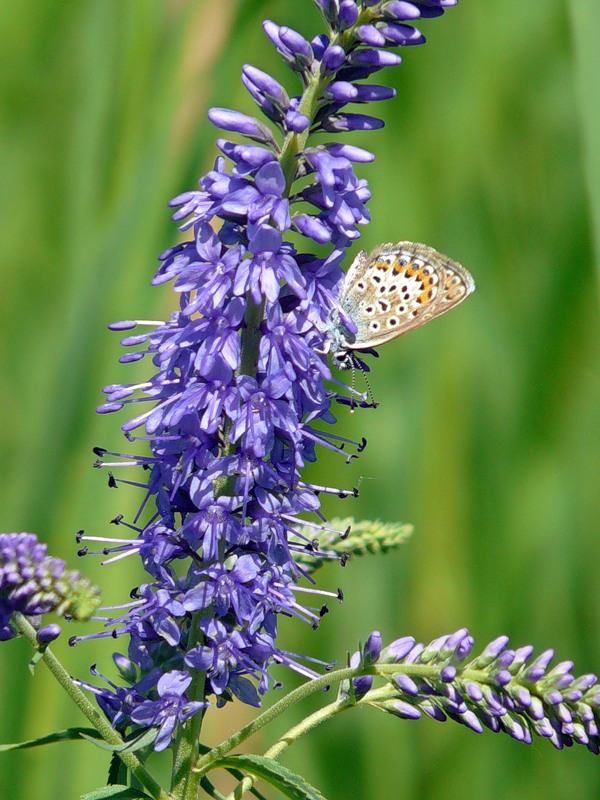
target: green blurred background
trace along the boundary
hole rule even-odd
[[[405,50],[403,67],[382,76],[398,88],[398,99],[377,108],[386,119],[386,130],[346,139],[375,151],[376,163],[359,170],[371,182],[373,223],[363,232],[363,246],[406,238],[427,242],[463,262],[475,275],[478,291],[462,308],[382,350],[371,376],[379,410],[339,414],[344,433],[370,440],[362,459],[346,467],[326,455],[310,473],[316,481],[349,486],[361,481],[361,500],[326,503],[328,514],[410,521],[417,527],[413,540],[396,553],[323,570],[322,584],[344,587],[346,599],[315,632],[293,622],[282,627],[287,647],[339,661],[375,628],[388,640],[411,633],[422,642],[467,625],[480,646],[501,633],[575,661],[577,672],[600,671],[600,507],[598,263],[600,236],[600,67],[600,8],[595,0],[537,2],[465,0],[440,19],[422,21],[429,45]],[[109,533],[109,519],[134,508],[138,494],[106,490],[106,475],[91,469],[93,445],[120,448],[123,416],[95,416],[101,386],[145,375],[146,365],[118,366],[118,335],[105,332],[107,322],[127,318],[161,318],[174,306],[169,288],[149,289],[158,253],[179,239],[165,203],[194,184],[214,159],[216,131],[205,119],[209,104],[252,110],[240,87],[239,70],[246,61],[271,72],[297,91],[259,27],[263,16],[293,27],[310,37],[322,29],[310,0],[225,2],[194,0],[104,0],[53,2],[22,0],[0,8],[1,232],[2,245],[0,529],[35,531],[61,556],[104,585],[106,602],[122,602],[142,577],[132,562],[101,569],[93,557],[77,564],[73,532]],[[302,773],[331,799],[398,797],[413,799],[600,797],[600,763],[581,746],[559,754],[542,739],[529,748],[489,732],[479,737],[457,725],[400,721],[365,709],[334,721],[292,747],[284,762]],[[0,795],[5,799],[65,800],[104,783],[106,755],[81,742],[1,756]],[[15,741],[81,723],[77,713],[41,667],[30,677],[26,642],[16,640],[2,646],[0,741]],[[70,649],[60,640],[55,649],[72,673],[85,677],[92,662],[112,677],[109,642]],[[246,708],[210,712],[206,738],[214,744],[250,717]],[[252,746],[259,751],[301,717],[299,708]]]

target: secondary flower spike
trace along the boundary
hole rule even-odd
[[[82,620],[89,619],[99,604],[100,600],[98,589],[76,571],[66,570],[64,561],[48,556],[46,545],[39,542],[33,533],[1,533],[0,538],[0,639],[9,639],[17,635],[10,617],[16,612],[23,613],[38,629],[40,618],[45,614],[54,612],[61,616]],[[40,631],[41,638],[47,643],[58,636],[57,625],[53,624]]]

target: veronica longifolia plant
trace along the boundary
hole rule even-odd
[[[116,519],[125,535],[102,542],[107,561],[139,556],[149,578],[112,617],[104,612],[102,629],[70,641],[101,637],[127,642],[127,655],[114,654],[120,683],[102,679],[92,684],[71,680],[46,647],[58,633],[56,624],[41,628],[41,616],[52,610],[80,619],[90,618],[98,604],[96,590],[47,554],[31,534],[3,535],[0,539],[0,607],[3,639],[24,632],[82,709],[96,730],[119,754],[122,767],[110,772],[115,795],[129,785],[127,797],[189,798],[216,793],[205,774],[218,766],[237,770],[239,797],[259,776],[291,797],[321,798],[320,793],[274,760],[286,746],[320,722],[350,707],[368,704],[403,718],[452,719],[480,733],[485,726],[528,743],[536,733],[559,747],[577,742],[599,752],[597,677],[574,678],[570,661],[549,669],[551,651],[534,658],[532,648],[511,649],[502,636],[474,657],[472,639],[464,629],[423,646],[407,636],[384,647],[379,634],[373,632],[345,669],[323,673],[327,664],[284,650],[277,640],[279,615],[292,616],[316,628],[332,594],[318,589],[311,575],[324,561],[396,546],[409,532],[400,526],[340,521],[326,525],[319,511],[319,494],[352,495],[356,490],[312,485],[302,471],[324,446],[346,459],[364,447],[323,430],[322,423],[334,423],[331,401],[355,395],[354,403],[368,405],[365,398],[340,383],[337,397],[327,361],[328,324],[339,293],[345,251],[369,220],[367,182],[355,175],[353,164],[371,162],[372,153],[337,140],[339,134],[383,127],[378,117],[346,111],[346,105],[392,99],[394,90],[365,80],[401,60],[396,48],[425,42],[413,21],[440,16],[457,0],[394,1],[316,0],[328,30],[309,41],[292,29],[267,20],[263,30],[297,80],[300,94],[290,97],[278,81],[255,66],[245,65],[241,79],[267,122],[230,109],[211,108],[208,119],[226,135],[216,141],[221,154],[198,188],[173,199],[174,217],[192,238],[162,254],[154,285],[172,281],[180,306],[166,322],[136,320],[111,325],[112,330],[134,330],[122,343],[135,351],[120,358],[125,363],[148,357],[153,370],[142,384],[108,386],[102,414],[135,407],[137,413],[122,426],[130,445],[126,454],[97,450],[97,466],[110,468],[110,486],[120,486],[123,466],[142,468],[140,509],[133,520]],[[285,665],[308,680],[214,750],[201,746],[201,724],[206,708],[237,700],[257,707],[272,684],[271,665]],[[339,685],[338,699],[291,730],[264,756],[232,756],[230,750],[294,703],[332,683]],[[172,785],[163,789],[147,771],[147,753],[168,748],[174,753]],[[329,246],[326,258],[310,254],[312,243]],[[81,690],[92,691],[104,715],[100,716]],[[82,555],[96,538],[79,533]],[[304,243],[302,250],[291,245],[290,232]]]

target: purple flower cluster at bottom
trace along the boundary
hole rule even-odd
[[[79,572],[66,570],[65,561],[47,556],[47,546],[39,542],[33,533],[2,533],[0,537],[0,640],[12,639],[16,634],[10,620],[13,613],[19,612],[28,617],[35,627],[39,627],[39,617],[50,612],[80,620],[88,619],[100,602],[98,591],[88,580],[81,578]],[[55,623],[39,631],[39,643],[47,643],[55,639],[60,632],[60,628]]]

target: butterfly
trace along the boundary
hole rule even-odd
[[[382,244],[369,254],[360,251],[345,275],[337,305],[329,319],[328,342],[333,364],[340,369],[350,369],[357,363],[352,352],[369,350],[412,330],[439,316],[460,303],[475,290],[475,283],[470,273],[461,265],[427,245],[403,240],[395,244]]]

